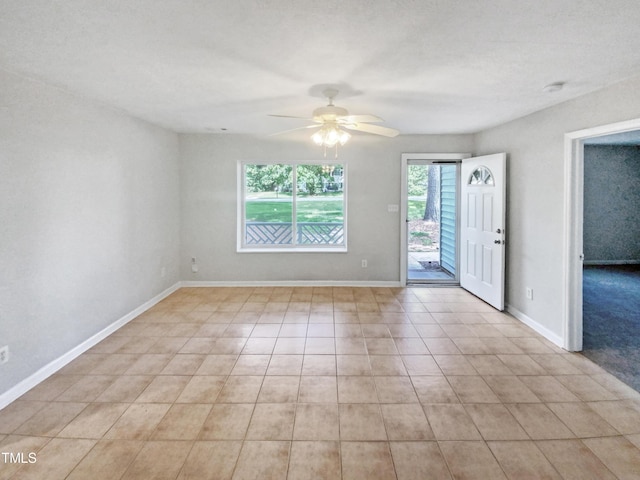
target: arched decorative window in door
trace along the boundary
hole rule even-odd
[[[479,185],[494,186],[494,179],[490,169],[484,166],[478,166],[471,174],[468,181],[468,185]]]

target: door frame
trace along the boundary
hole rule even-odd
[[[589,138],[635,130],[640,130],[640,118],[632,120],[614,123],[566,133],[564,143],[564,230],[563,253],[563,283],[564,287],[563,298],[563,348],[569,351],[581,351],[583,340],[583,262],[584,258],[583,245],[583,232],[584,210],[583,200],[584,188],[584,141]]]
[[[473,156],[469,153],[403,153],[401,156],[401,187],[400,216],[400,283],[403,287],[407,285],[408,262],[407,228],[408,212],[407,194],[408,166],[410,160],[414,160],[430,162],[437,161],[458,161]],[[458,184],[457,193],[458,207],[459,209],[459,186]],[[456,254],[459,260],[459,248]],[[459,222],[459,212],[457,215],[457,222]]]

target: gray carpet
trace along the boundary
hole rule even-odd
[[[621,265],[619,266],[584,266],[583,275],[583,354],[627,384],[640,392],[640,265]]]

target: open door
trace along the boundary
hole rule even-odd
[[[505,250],[506,196],[506,153],[463,159],[461,168],[460,245],[460,285],[500,311],[504,310]]]
[[[443,284],[458,285],[458,231],[459,203],[458,195],[460,155],[442,154],[443,158],[434,154],[412,154],[410,159],[408,154],[403,156],[403,196],[402,215],[405,220],[402,233],[402,256],[403,262],[401,273],[407,284]]]

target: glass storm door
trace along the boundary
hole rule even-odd
[[[457,202],[458,164],[454,161],[408,160],[406,173],[407,211],[406,223],[407,283],[457,283],[457,222]]]

